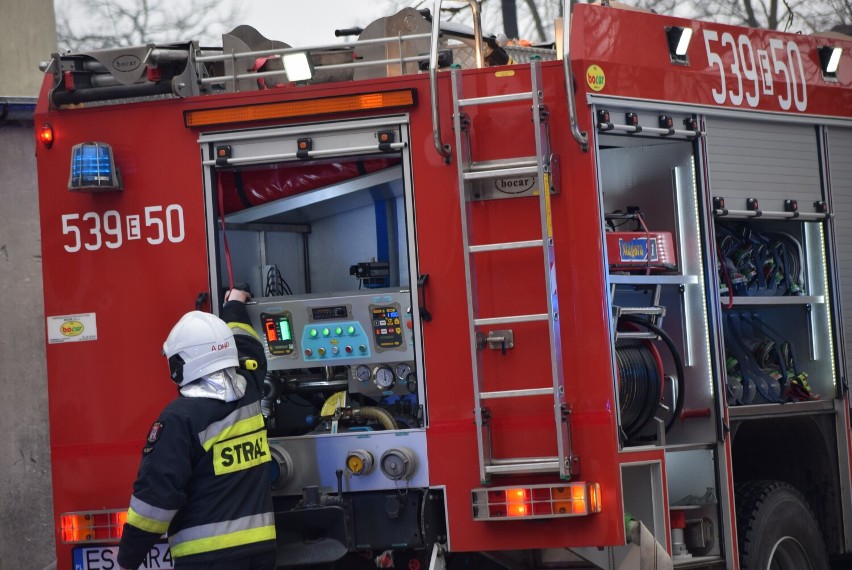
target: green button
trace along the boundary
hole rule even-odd
[[[310,332],[310,336],[312,337],[316,337],[317,335],[318,334],[316,329],[311,329]]]
[[[342,328],[338,326],[335,330],[335,334],[340,335],[342,334]]]
[[[364,345],[360,345],[359,347],[359,351],[362,353],[364,353],[367,351],[367,347]]]
[[[330,330],[328,328],[324,328],[322,331],[323,336],[327,336],[330,334]]]
[[[347,333],[351,335],[355,333],[355,327],[351,325],[347,327]]]

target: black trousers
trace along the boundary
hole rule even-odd
[[[175,563],[175,570],[275,570],[276,553],[274,552],[251,555],[238,559],[226,560],[228,561],[200,563],[182,562],[178,559]]]

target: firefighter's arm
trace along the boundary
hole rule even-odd
[[[263,381],[265,377],[267,365],[265,351],[257,333],[251,325],[245,303],[252,298],[249,292],[238,289],[232,289],[225,294],[226,301],[223,307],[221,317],[231,328],[235,338],[241,365],[241,374],[255,382],[259,391],[263,392]]]
[[[190,428],[177,413],[168,407],[150,429],[143,450],[143,457],[134,486],[127,518],[119,546],[118,563],[121,567],[135,570],[141,565],[153,545],[161,540],[177,512],[186,502],[185,487],[192,473],[193,440]]]

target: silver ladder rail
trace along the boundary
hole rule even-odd
[[[524,474],[558,472],[562,479],[571,479],[574,462],[570,440],[569,413],[564,386],[551,211],[551,156],[546,115],[543,100],[540,61],[530,62],[531,91],[495,97],[463,98],[461,71],[455,68],[451,73],[454,123],[463,244],[465,251],[465,274],[475,408],[475,418],[481,482],[486,485],[492,475]],[[514,242],[486,244],[472,244],[472,235],[469,219],[469,182],[490,177],[518,175],[519,171],[537,176],[539,183],[539,212],[541,238]],[[531,322],[547,321],[550,355],[551,385],[547,387],[486,391],[476,330],[486,325]],[[484,318],[478,314],[477,290],[472,258],[482,252],[532,248],[539,247],[543,253],[543,272],[547,294],[547,313],[499,316]],[[493,454],[490,412],[484,408],[483,401],[504,398],[543,397],[552,396],[556,438],[556,454],[552,456],[495,458]],[[528,101],[531,105],[535,135],[536,157],[516,157],[492,161],[487,164],[472,162],[468,132],[469,122],[462,109],[467,107]]]

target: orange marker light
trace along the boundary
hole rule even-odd
[[[509,517],[528,516],[530,507],[528,499],[528,490],[523,488],[506,489],[507,513]]]
[[[598,513],[602,510],[600,490],[600,483],[593,483],[588,486],[589,494],[589,513]]]
[[[472,511],[475,520],[488,520],[499,521],[537,519],[585,516],[601,511],[599,483],[578,482],[535,485],[524,487],[482,488],[472,490]]]
[[[523,502],[526,498],[527,493],[526,489],[520,488],[515,489],[509,489],[506,491],[507,501],[511,503],[514,502]]]
[[[124,529],[124,525],[127,521],[128,515],[127,511],[121,511],[119,512],[113,513],[109,516],[111,516],[110,524],[112,532],[111,533],[114,538],[121,538]]]
[[[51,125],[46,123],[40,128],[38,136],[39,140],[45,148],[50,149],[54,141],[54,132]]]
[[[185,125],[190,128],[242,122],[317,116],[335,113],[384,110],[414,106],[417,102],[414,89],[399,89],[387,91],[338,96],[334,96],[251,105],[244,105],[212,109],[186,110],[184,117]]]
[[[123,528],[127,518],[127,510],[115,510],[111,511],[100,511],[65,513],[60,516],[60,532],[62,543],[87,543],[114,542],[120,539],[123,532]]]
[[[572,494],[573,514],[584,514],[587,512],[586,499],[586,490],[585,486],[578,485],[576,486],[572,486]]]
[[[86,514],[69,514],[67,515],[62,515],[60,519],[61,534],[63,542],[81,542],[93,539],[93,522],[91,516]]]

